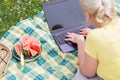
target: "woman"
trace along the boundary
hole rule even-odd
[[[120,20],[119,18],[115,16],[115,11],[114,4],[113,0],[80,0],[80,2],[84,11],[84,13],[88,22],[96,26],[96,29],[92,30],[86,29],[81,30],[80,33],[81,34],[70,33],[68,32],[66,36],[67,38],[64,40],[69,41],[70,41],[77,44],[78,48],[78,51],[79,67],[82,74],[87,77],[92,77],[96,75],[96,73],[102,78],[105,80],[119,80],[120,78],[120,41]],[[86,36],[86,40],[85,41],[84,36]]]

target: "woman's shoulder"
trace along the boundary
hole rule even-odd
[[[120,17],[116,16],[116,17],[112,19],[112,21],[107,25],[112,25],[114,27],[115,26],[119,26],[120,24]]]
[[[116,28],[120,27],[120,17],[117,16],[111,20],[112,21],[108,23],[99,28],[96,28],[90,31],[91,36],[92,35],[96,35],[97,36],[103,34],[101,35],[106,34],[110,31],[110,30],[116,27]]]
[[[119,16],[115,16],[113,19],[113,22],[119,22],[120,21],[120,17]]]
[[[107,32],[105,32],[107,31],[103,28],[98,28],[91,30],[88,34],[88,36],[94,38],[94,39],[105,38],[103,37],[109,33]]]
[[[110,21],[105,23],[101,25],[101,28],[105,28],[112,27],[116,26],[120,24],[120,17],[116,16],[115,17],[110,20]]]
[[[120,26],[120,17],[117,16],[115,19],[115,23],[119,24]]]
[[[100,33],[104,32],[105,29],[103,28],[96,28],[90,31],[91,36],[92,35],[97,34],[102,34]]]

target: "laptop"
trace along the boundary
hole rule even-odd
[[[79,0],[52,0],[51,2],[47,2],[42,4],[44,13],[48,24],[49,29],[55,40],[61,50],[61,51],[65,53],[70,52],[77,49],[77,45],[73,43],[69,42],[67,42],[64,40],[65,38],[66,33],[69,32],[78,33],[81,31],[79,30],[86,27],[90,27],[92,28],[93,26],[89,24],[88,25],[84,16],[82,8],[81,8]]]

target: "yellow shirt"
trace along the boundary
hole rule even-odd
[[[86,39],[85,50],[87,54],[93,58],[97,59],[99,62],[97,70],[97,74],[105,80],[120,80],[120,19],[118,18],[113,19],[111,22],[110,22],[101,27],[102,28],[95,29],[89,32]]]

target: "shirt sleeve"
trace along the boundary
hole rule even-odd
[[[93,31],[89,32],[86,38],[85,47],[85,52],[90,56],[95,59],[97,59],[97,53],[95,43],[94,37],[92,36],[94,36],[92,32]]]

